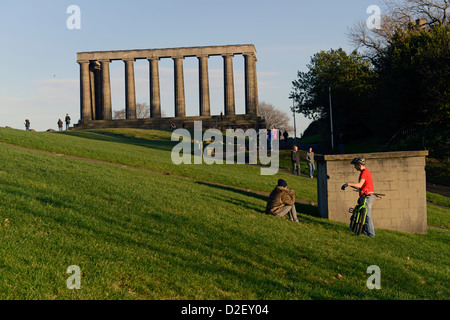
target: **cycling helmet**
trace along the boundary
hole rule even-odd
[[[365,165],[366,162],[364,157],[358,157],[354,158],[351,162],[351,164],[358,164]]]

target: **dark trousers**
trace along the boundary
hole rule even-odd
[[[300,175],[300,163],[298,162],[292,162],[292,174],[295,174],[295,171],[297,171],[297,175]]]

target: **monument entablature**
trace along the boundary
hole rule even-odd
[[[194,47],[164,48],[166,49],[147,49],[125,50],[102,51],[84,52],[77,53],[78,58],[77,62],[101,60],[113,60],[134,59],[153,59],[179,57],[213,56],[216,55],[234,55],[238,54],[245,55],[252,55],[256,57],[256,50],[253,44],[249,44],[245,45],[236,45],[216,46]]]
[[[157,49],[124,50],[108,51],[80,52],[76,56],[80,67],[80,107],[82,123],[102,120],[105,127],[112,118],[111,86],[109,66],[112,61],[117,60],[123,61],[125,65],[125,108],[126,120],[136,119],[136,101],[134,67],[134,62],[139,59],[147,59],[149,64],[150,119],[161,119],[161,108],[159,70],[159,60],[166,58],[173,59],[174,67],[174,84],[175,118],[180,119],[186,117],[183,61],[185,57],[197,57],[199,65],[199,117],[211,116],[208,69],[208,57],[213,56],[222,56],[224,69],[224,120],[230,115],[236,121],[235,106],[235,97],[233,67],[233,56],[243,54],[245,67],[245,120],[250,115],[257,119],[256,123],[261,123],[259,119],[256,62],[256,50],[253,44],[237,45],[192,47]],[[133,124],[129,120],[127,124]],[[159,124],[164,123],[158,120]]]

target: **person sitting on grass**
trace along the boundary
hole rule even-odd
[[[277,185],[271,193],[268,200],[265,213],[267,214],[271,214],[278,217],[282,217],[289,213],[290,220],[295,222],[300,223],[297,217],[295,205],[295,192],[292,188],[290,189],[287,188],[287,183],[284,179],[279,179]]]

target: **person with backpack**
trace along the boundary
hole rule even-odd
[[[61,119],[59,119],[57,123],[59,130],[60,131],[62,131],[63,123]]]
[[[357,157],[352,160],[350,164],[353,164],[356,170],[360,172],[358,183],[346,183],[340,188],[345,191],[346,187],[351,187],[359,190],[359,198],[358,203],[365,203],[367,210],[366,216],[366,220],[363,229],[363,233],[370,237],[375,237],[375,231],[371,215],[371,211],[374,201],[374,188],[372,176],[371,172],[365,167],[366,161],[364,157]]]
[[[294,189],[287,189],[287,183],[284,179],[279,179],[277,185],[271,193],[268,200],[265,213],[267,214],[271,214],[278,217],[282,217],[289,213],[290,220],[295,222],[300,223],[297,216],[295,205],[295,193]]]
[[[27,131],[31,130],[30,129],[30,122],[28,118],[26,118],[24,122],[26,130]]]

